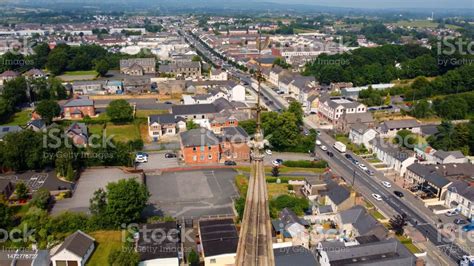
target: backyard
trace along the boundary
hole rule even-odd
[[[27,110],[23,110],[14,114],[4,125],[26,125],[26,124],[30,119],[31,111]]]
[[[89,234],[96,240],[96,248],[92,255],[87,264],[89,266],[95,266],[108,265],[108,257],[112,250],[117,249],[122,249],[122,231],[96,231]]]

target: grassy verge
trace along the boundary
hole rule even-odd
[[[411,252],[415,254],[416,253],[421,253],[422,251],[412,243],[412,240],[407,238],[408,237],[402,236],[397,236],[397,239]]]
[[[91,257],[87,263],[88,266],[95,266],[108,265],[108,257],[112,250],[116,249],[120,249],[122,246],[122,235],[121,231],[98,231],[90,233],[91,237],[95,239],[97,244],[96,248]]]
[[[370,213],[375,219],[380,220],[385,220],[386,218],[386,217],[382,215],[379,211],[373,210],[371,211],[370,212]]]
[[[99,74],[94,70],[88,70],[84,71],[68,71],[63,73],[63,75],[68,76],[75,76],[92,75],[96,76]]]
[[[146,118],[151,115],[167,114],[169,113],[168,110],[137,110],[136,113],[136,117],[139,118]]]
[[[26,125],[26,124],[30,119],[31,112],[29,110],[25,110],[16,113],[11,117],[10,118],[4,125],[22,125],[20,126]]]

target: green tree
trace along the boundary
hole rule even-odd
[[[394,231],[396,234],[397,235],[401,236],[404,232],[404,228],[407,224],[407,215],[405,214],[401,214],[403,215],[397,215],[393,217],[389,220],[389,225],[390,229]]]
[[[0,228],[1,228],[5,229],[10,227],[12,223],[11,222],[11,210],[4,202],[0,202]]]
[[[288,108],[288,112],[289,112],[295,115],[296,121],[298,126],[302,126],[303,125],[303,121],[304,111],[303,112],[302,104],[296,101],[292,101],[294,102],[291,102]]]
[[[97,62],[95,66],[95,69],[101,77],[105,77],[108,72],[110,68],[109,63],[104,59],[102,59]]]
[[[425,100],[420,100],[414,105],[412,110],[411,113],[414,117],[419,118],[425,118],[430,117],[432,112],[431,111],[430,104]]]
[[[288,69],[292,66],[286,62],[283,58],[279,57],[275,59],[273,63],[273,66],[279,66],[284,69]]]
[[[53,100],[44,100],[40,102],[39,102],[35,109],[37,113],[41,116],[45,123],[49,125],[52,122],[53,118],[54,118],[59,116],[61,112],[61,108],[57,102]]]
[[[272,217],[276,217],[278,216],[278,212],[285,208],[288,208],[292,210],[298,215],[303,215],[305,210],[309,208],[309,203],[307,199],[288,195],[281,195],[276,198],[271,200],[270,203],[270,208]]]
[[[50,192],[46,189],[42,188],[35,192],[29,204],[32,206],[33,206],[40,209],[47,210],[49,206],[51,198]]]
[[[278,177],[280,174],[279,167],[276,167],[276,166],[272,168],[272,176],[274,177]]]
[[[140,260],[139,255],[138,253],[134,251],[132,247],[123,247],[120,249],[113,249],[109,255],[108,260],[109,265],[114,266],[137,266]]]
[[[454,120],[459,119],[463,119],[466,117],[469,107],[466,101],[461,97],[450,96],[452,97],[447,97],[443,99],[438,99],[433,102],[433,107],[437,114],[441,117],[445,119]]]
[[[418,137],[409,130],[404,129],[397,132],[396,136],[394,139],[394,143],[398,144],[403,147],[410,148],[408,149],[413,149],[414,145],[415,145]]]
[[[234,205],[236,210],[238,214],[238,218],[240,221],[243,217],[243,215],[245,207],[246,198],[241,196],[235,201]]]
[[[196,55],[192,57],[192,61],[195,62],[201,62],[202,60],[200,56]]]
[[[89,207],[91,214],[99,216],[103,216],[105,214],[107,205],[107,195],[106,191],[101,188],[97,190],[93,193],[93,198],[90,199],[90,207]]]
[[[128,122],[133,120],[133,109],[131,105],[125,100],[121,99],[117,99],[119,100],[114,100],[110,102],[109,106],[106,108],[106,112],[107,116],[111,119],[111,121],[115,123],[119,123]]]
[[[66,52],[62,49],[55,48],[48,56],[46,67],[53,75],[58,75],[65,71],[68,63],[68,56]]]
[[[20,182],[16,184],[15,189],[15,193],[20,200],[24,200],[28,198],[29,190],[27,186],[26,186],[24,182]]]
[[[3,161],[2,165],[17,171],[32,169],[38,169],[44,167],[47,162],[44,156],[43,137],[41,133],[34,132],[30,130],[25,130],[15,133],[10,133],[5,136],[3,142]]]
[[[196,128],[200,128],[201,127],[192,120],[190,120],[186,122],[186,126],[187,130],[196,129]]]
[[[187,258],[189,265],[194,266],[198,266],[200,261],[199,256],[195,251],[193,248],[189,253]]]

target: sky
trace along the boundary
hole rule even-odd
[[[291,3],[300,4],[309,4],[329,6],[335,7],[370,8],[422,8],[426,9],[433,8],[474,8],[474,0],[259,0],[261,1],[265,1],[289,4]]]

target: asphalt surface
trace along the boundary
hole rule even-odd
[[[336,142],[323,131],[319,139],[334,155],[334,157],[330,157],[318,147],[316,151],[319,156],[328,162],[332,169],[345,178],[346,182],[350,184],[354,183],[354,186],[369,200],[370,200],[385,213],[407,214],[409,218],[409,223],[416,228],[431,242],[452,260],[452,263],[458,263],[463,256],[468,254],[457,245],[448,239],[444,238],[430,221],[408,206],[404,199],[400,199],[385,189],[380,183],[380,181],[370,176],[357,166],[345,158],[344,155],[335,150],[332,145]],[[381,202],[374,200],[371,194],[373,193],[381,195],[383,199]],[[353,154],[356,159],[358,158]]]

